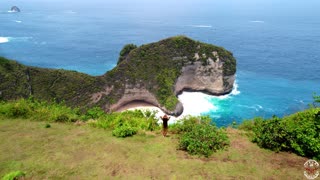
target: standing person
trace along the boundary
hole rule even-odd
[[[164,137],[166,137],[166,136],[168,129],[168,122],[170,118],[170,117],[165,114],[165,115],[161,117],[161,118],[163,122],[163,131],[162,132]]]

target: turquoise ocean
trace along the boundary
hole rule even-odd
[[[119,52],[125,44],[132,43],[139,45],[157,41],[174,35],[185,35],[194,39],[224,47],[232,52],[237,60],[236,87],[230,95],[219,97],[198,96],[203,100],[193,103],[195,107],[200,108],[201,114],[210,115],[219,126],[229,125],[234,121],[240,122],[245,119],[260,116],[267,118],[274,115],[283,116],[307,108],[312,101],[312,93],[320,93],[320,1],[316,0],[301,1],[277,0],[227,0],[223,1],[213,0],[96,0],[89,1],[34,0],[1,0],[0,5],[0,56],[10,58],[27,65],[51,68],[59,68],[74,70],[92,75],[102,75],[116,65]],[[9,11],[14,4],[21,9],[21,13],[13,13]]]

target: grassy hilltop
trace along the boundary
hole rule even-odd
[[[9,173],[25,173],[27,179],[57,179],[128,178],[176,178],[233,179],[237,178],[250,179],[303,179],[303,164],[310,158],[319,159],[320,146],[319,129],[320,108],[313,108],[282,118],[273,117],[272,119],[265,120],[258,118],[240,124],[239,129],[229,128],[218,128],[208,122],[206,117],[187,117],[180,123],[169,126],[169,137],[164,138],[161,134],[161,127],[157,124],[153,113],[137,111],[107,114],[97,108],[90,109],[84,113],[63,105],[40,102],[33,99],[8,102],[0,102],[0,149],[3,153],[0,157],[0,178]],[[127,138],[115,138],[131,136]]]

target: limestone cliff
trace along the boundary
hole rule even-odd
[[[175,87],[175,94],[179,94],[183,91],[200,91],[212,95],[221,95],[229,93],[232,90],[235,78],[235,75],[223,75],[223,63],[220,59],[219,54],[215,51],[211,53],[213,53],[217,61],[215,61],[208,57],[208,62],[205,66],[200,62],[198,61],[192,64],[187,65],[182,67],[181,74],[178,78]],[[199,56],[196,52],[195,56],[197,60],[199,60]]]
[[[214,95],[220,95],[228,93],[232,90],[236,71],[236,62],[231,53],[223,48],[193,40],[183,36],[176,36],[153,43],[148,44],[138,47],[131,44],[125,46],[121,53],[116,67],[102,76],[95,77],[73,71],[47,69],[25,66],[13,61],[8,60],[0,57],[0,99],[5,100],[30,97],[30,95],[38,99],[49,101],[62,101],[71,106],[85,108],[97,106],[102,108],[107,112],[111,112],[121,110],[127,105],[131,103],[140,102],[146,103],[160,108],[168,114],[177,116],[181,114],[183,110],[183,105],[177,100],[177,95],[183,91],[200,91]]]
[[[108,73],[104,75],[104,79],[112,77],[117,80],[110,86],[106,86],[107,91],[99,92],[98,99],[96,94],[93,95],[94,103],[100,103],[104,104],[104,109],[111,111],[117,111],[123,106],[130,103],[140,101],[158,107],[170,115],[179,116],[183,111],[183,105],[177,100],[177,95],[183,91],[201,91],[213,95],[222,95],[231,92],[235,78],[236,66],[236,61],[230,52],[220,47],[204,43],[199,42],[183,36],[177,36],[157,42],[137,47],[131,44],[124,48],[119,59],[118,66]],[[103,103],[103,96],[108,97],[108,96],[119,97],[111,103]]]

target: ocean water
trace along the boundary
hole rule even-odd
[[[60,68],[82,72],[94,75],[101,75],[113,68],[116,64],[119,52],[125,44],[132,43],[139,45],[156,41],[168,37],[182,34],[197,40],[222,46],[233,52],[237,60],[237,74],[235,88],[230,95],[215,97],[209,96],[199,93],[184,93],[179,98],[184,104],[186,114],[209,114],[219,126],[227,125],[234,121],[238,122],[256,116],[271,117],[272,115],[283,116],[307,108],[312,101],[312,93],[316,92],[320,95],[320,10],[320,1],[310,0],[308,2],[283,0],[226,0],[222,2],[217,0],[155,0],[151,1],[145,0],[93,0],[89,2],[71,0],[67,2],[60,0],[1,0],[0,5],[0,55],[13,59],[27,65],[52,68]],[[21,9],[22,13],[13,13],[9,11],[14,4]]]

